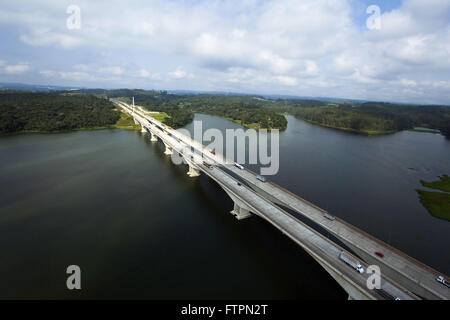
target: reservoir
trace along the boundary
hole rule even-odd
[[[63,298],[192,299],[347,299],[347,294],[308,254],[270,225],[256,216],[239,222],[230,213],[234,204],[216,183],[203,175],[197,178],[188,178],[186,165],[176,166],[164,153],[164,144],[150,142],[149,136],[139,132],[120,130],[100,130],[55,134],[14,135],[0,138],[0,298],[59,299]],[[450,222],[433,218],[421,204],[415,189],[421,188],[420,180],[434,181],[438,175],[450,174],[450,141],[439,135],[407,131],[385,136],[366,137],[312,125],[288,115],[288,129],[280,134],[280,169],[277,175],[267,178],[440,271],[450,275]],[[197,114],[194,120],[201,120],[204,128],[240,128],[239,124],[214,116]],[[82,290],[69,292],[66,287],[66,267],[77,264],[81,268]],[[193,123],[185,127],[192,131]],[[248,166],[256,171],[258,166]]]

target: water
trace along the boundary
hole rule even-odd
[[[232,202],[216,183],[204,176],[192,179],[186,175],[187,166],[174,166],[165,154],[162,142],[152,143],[140,133],[120,130],[102,130],[49,135],[21,135],[0,138],[0,298],[78,298],[219,299],[223,298],[272,299],[346,299],[346,294],[324,270],[306,253],[264,221],[255,217],[239,222],[230,213]],[[281,152],[280,171],[272,180],[445,273],[450,274],[450,260],[447,247],[450,239],[449,223],[432,217],[421,205],[415,192],[421,178],[431,180],[437,175],[450,172],[450,143],[438,135],[410,132],[404,132],[388,136],[367,138],[315,126],[288,116],[289,128],[280,135]],[[66,267],[72,264],[80,265],[82,272],[82,291],[74,292],[66,289]],[[221,129],[240,127],[234,123],[214,116],[196,115],[196,120],[203,120],[204,128],[213,127]]]

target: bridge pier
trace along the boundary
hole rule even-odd
[[[143,126],[142,125],[141,132],[142,133],[146,133],[147,131],[145,127]]]
[[[252,215],[249,210],[239,206],[235,201],[234,203],[234,208],[231,212],[238,220],[242,220],[248,218]]]
[[[155,142],[157,141],[157,136],[153,134],[154,133],[150,131],[151,135],[151,137],[150,141]]]
[[[237,197],[232,193],[225,187],[219,183],[225,191],[233,201],[234,204],[234,208],[230,213],[236,217],[236,219],[241,220],[248,218],[252,216],[252,214],[247,206]]]
[[[350,281],[346,280],[343,274],[332,269],[321,261],[318,260],[314,255],[310,253],[311,256],[328,272],[341,287],[345,290],[348,295],[348,300],[371,300],[375,299],[373,295],[363,290],[357,285]],[[369,291],[371,290],[366,290]]]
[[[189,164],[189,170],[187,174],[191,177],[195,177],[200,176],[200,171],[193,166]]]
[[[171,147],[168,145],[164,143],[165,144],[165,148],[166,148],[164,153],[167,155],[172,155],[173,152]]]

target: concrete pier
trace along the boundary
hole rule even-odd
[[[238,220],[242,220],[251,217],[252,215],[249,210],[246,209],[241,207],[235,202],[234,203],[234,208],[231,212]]]
[[[189,165],[189,170],[187,174],[191,177],[195,177],[200,176],[200,171],[196,168],[191,165]]]
[[[167,155],[172,155],[173,151],[172,152],[172,147],[171,147],[167,144],[165,144],[165,148],[166,148],[164,153]]]

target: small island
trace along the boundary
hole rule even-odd
[[[429,213],[435,217],[449,221],[450,221],[450,177],[445,174],[440,176],[438,180],[432,182],[428,182],[421,180],[421,184],[425,187],[436,190],[443,191],[441,192],[436,192],[426,191],[418,189],[416,190],[420,197],[420,201],[429,212]]]

